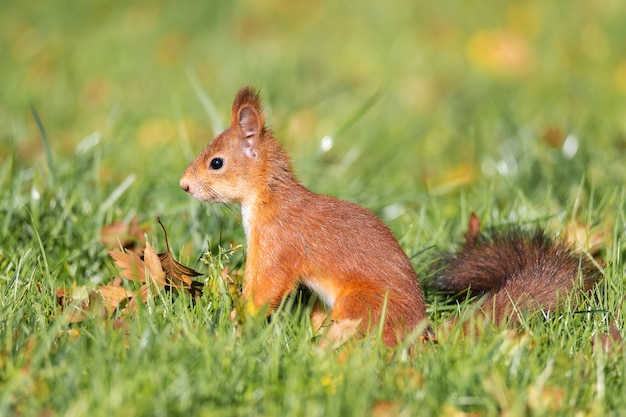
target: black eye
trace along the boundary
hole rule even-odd
[[[224,162],[222,158],[213,158],[210,163],[210,168],[216,170],[222,168]]]

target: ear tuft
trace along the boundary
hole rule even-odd
[[[243,86],[238,92],[233,103],[231,118],[231,128],[238,125],[246,132],[255,132],[253,134],[261,132],[265,122],[263,114],[262,103],[259,92],[248,86]]]

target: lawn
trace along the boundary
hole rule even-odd
[[[0,10],[0,415],[33,416],[202,416],[623,415],[626,405],[624,331],[626,299],[625,233],[626,224],[626,4],[618,1],[523,2],[387,1],[288,2],[283,0],[226,2],[4,1]],[[408,356],[402,346],[389,353],[373,337],[338,350],[320,349],[302,304],[294,298],[268,322],[251,319],[238,326],[228,318],[233,305],[224,271],[236,278],[244,265],[245,241],[238,206],[201,204],[182,192],[177,183],[188,162],[230,122],[230,108],[235,91],[246,83],[261,89],[270,126],[290,154],[299,179],[312,190],[357,202],[380,216],[393,229],[423,281],[428,281],[438,250],[454,248],[474,211],[486,226],[545,227],[555,237],[577,232],[596,248],[604,279],[589,297],[545,318],[537,314],[515,329],[490,329],[479,339],[464,338],[457,328],[446,330],[440,324],[463,307],[427,293],[428,308],[440,340]],[[157,217],[165,224],[173,257],[202,273],[206,288],[201,298],[157,292],[121,322],[92,310],[80,321],[59,304],[59,289],[77,299],[121,275],[102,240],[103,227],[137,218],[147,240],[161,253],[167,248]]]

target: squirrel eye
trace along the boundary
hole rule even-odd
[[[213,158],[210,163],[210,168],[216,170],[222,168],[224,162],[222,158]]]

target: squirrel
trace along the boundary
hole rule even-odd
[[[417,330],[430,334],[423,290],[411,262],[388,227],[370,211],[354,203],[314,193],[300,183],[293,172],[289,158],[266,124],[260,94],[252,88],[244,85],[237,93],[232,106],[230,127],[213,139],[187,168],[180,180],[180,187],[195,198],[209,202],[241,204],[242,220],[248,248],[244,272],[243,295],[246,305],[256,311],[266,307],[267,315],[300,285],[312,291],[327,309],[333,322],[354,320],[363,333],[371,332],[382,319],[382,340],[390,348]],[[497,320],[501,320],[512,304],[519,300],[529,305],[531,298],[543,306],[553,307],[558,293],[571,290],[580,269],[584,274],[584,288],[588,289],[598,278],[590,261],[565,245],[556,244],[541,234],[529,239],[522,237],[482,239],[474,226],[461,253],[447,258],[447,267],[433,280],[432,287],[457,293],[469,287],[481,293],[491,292]]]

